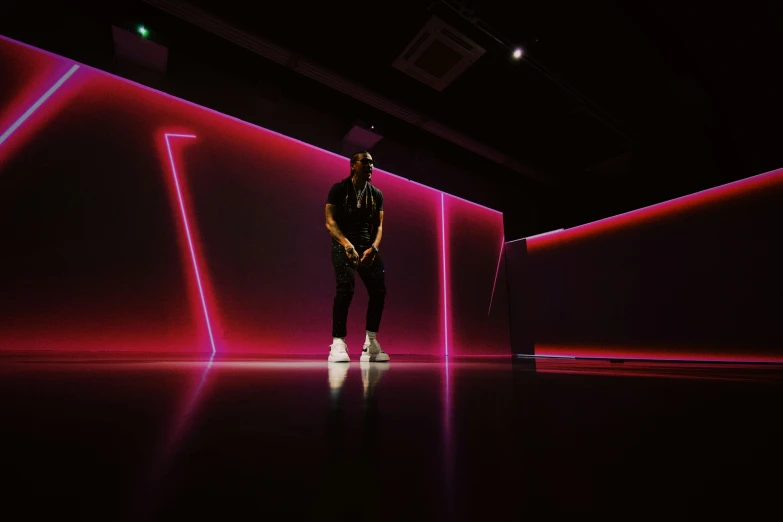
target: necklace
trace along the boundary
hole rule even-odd
[[[361,202],[364,196],[364,194],[367,189],[368,183],[365,183],[365,185],[363,189],[359,193],[356,189],[355,183],[352,183],[356,197],[357,204],[357,208],[361,209]]]

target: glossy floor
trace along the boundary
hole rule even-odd
[[[224,520],[247,519],[378,520],[517,520],[593,513],[620,519],[693,519],[733,511],[746,516],[776,505],[781,486],[781,407],[783,396],[783,368],[775,366],[618,363],[582,361],[449,360],[396,357],[390,364],[327,364],[325,360],[285,359],[207,361],[156,355],[76,355],[4,354],[0,359],[0,407],[4,511],[20,507],[28,520],[43,514],[94,520]]]

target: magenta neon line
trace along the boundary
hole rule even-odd
[[[7,129],[0,136],[0,146],[39,108],[79,69],[80,65],[74,65],[59,79],[35,102]]]
[[[749,183],[756,182],[762,179],[781,176],[783,168],[756,175],[713,187],[700,191],[671,199],[636,209],[630,211],[583,224],[567,229],[568,232],[579,230],[597,223],[613,221],[623,217],[635,216],[658,207],[669,206],[684,202],[702,196],[731,188],[736,188]]]
[[[496,271],[495,277],[493,283],[492,291],[489,306],[488,312],[488,316],[490,315],[496,287],[497,280],[499,273],[499,268],[501,263],[505,242],[505,238],[506,237],[502,236],[500,249]]]
[[[545,236],[553,234],[564,231],[564,230],[565,229],[562,228],[558,229],[542,233],[513,240],[508,241],[507,244],[524,240],[528,240]]]
[[[202,305],[213,354],[216,354],[216,349],[209,317],[209,315],[198,266],[189,226],[174,160],[169,139],[170,137],[177,138],[182,138],[195,139],[196,135],[178,134],[164,134],[164,136],[170,161],[182,218],[190,253]]]
[[[643,355],[629,354],[597,354],[589,353],[584,355],[576,355],[572,356],[552,354],[538,354],[531,356],[523,356],[517,353],[516,357],[527,357],[547,359],[566,359],[593,360],[620,359],[628,361],[675,362],[718,363],[759,364],[780,364],[783,359],[768,358],[770,359],[757,358],[750,356],[747,358],[727,358],[692,355],[694,356],[682,355],[660,356],[661,357]]]
[[[441,225],[442,247],[441,255],[442,259],[443,287],[443,309],[445,356],[449,356],[448,331],[448,305],[447,282],[447,277],[446,270],[447,266],[446,257],[446,241],[445,226],[444,193],[441,192]]]
[[[566,229],[567,232],[573,232],[598,223],[605,223],[614,221],[624,217],[637,216],[654,209],[681,204],[689,200],[733,188],[737,188],[747,184],[780,176],[783,174],[782,169],[778,169],[770,171],[713,187],[700,191],[643,207],[612,216],[582,224]],[[538,237],[546,234],[541,234],[533,237]]]

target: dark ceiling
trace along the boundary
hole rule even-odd
[[[189,3],[234,26],[295,53],[512,158],[559,186],[559,226],[570,226],[783,166],[781,147],[783,104],[779,91],[779,57],[782,49],[777,25],[783,14],[780,3],[766,2],[723,5],[715,2],[666,0],[501,2],[497,0],[452,1],[300,2],[261,3],[232,0],[193,0]],[[108,26],[142,22],[163,28],[152,37],[169,46],[174,57],[178,45],[175,18],[142,0],[103,2],[84,0],[50,9],[11,1],[0,9],[0,32],[68,55],[57,19],[77,11],[92,18],[109,39]],[[487,52],[441,93],[392,67],[393,62],[434,14],[483,47]],[[214,44],[216,57],[238,69],[260,67],[252,53],[228,41],[218,46],[214,35],[191,28],[205,46]],[[408,131],[389,115],[370,110],[354,117],[367,116],[390,134]],[[341,104],[334,98],[319,98],[313,89],[313,99],[335,111],[358,112],[356,102]],[[527,54],[522,61],[511,60],[509,45],[521,45]],[[48,16],[51,36],[33,31]],[[72,52],[74,58],[83,57],[89,39],[85,35],[80,53]],[[70,34],[69,43],[75,50],[80,34]],[[183,32],[188,23],[178,21]],[[525,178],[518,170],[510,175]]]
[[[538,169],[556,171],[562,173],[584,168],[623,152],[627,146],[623,137],[598,119],[591,116],[577,100],[552,81],[528,65],[511,59],[509,51],[445,4],[406,0],[393,2],[362,2],[348,1],[316,4],[304,11],[296,2],[279,5],[270,16],[253,17],[247,4],[209,0],[196,0],[195,4],[245,29],[294,51],[385,96],[398,101],[431,118]],[[402,52],[434,13],[486,49],[486,53],[441,93],[392,67],[392,63]],[[507,15],[502,8],[487,8],[487,22],[494,26]],[[507,21],[502,33],[521,42],[524,38],[519,28],[510,34]],[[542,34],[536,46],[543,50],[546,42]]]
[[[543,24],[533,23],[532,18],[545,19],[556,14],[558,9],[527,9],[513,14],[506,4],[488,2],[475,10],[473,23],[468,10],[462,12],[450,3],[406,0],[391,2],[366,2],[348,1],[312,4],[306,8],[298,2],[279,3],[261,16],[252,4],[232,1],[194,0],[192,4],[242,29],[293,51],[414,110],[515,158],[520,162],[559,179],[567,179],[598,163],[621,155],[632,146],[631,132],[635,121],[621,122],[623,103],[615,99],[611,104],[576,91],[586,87],[600,92],[589,80],[594,71],[571,66],[547,70],[545,62],[557,60],[559,54],[572,54],[574,50],[562,49],[561,28],[550,20]],[[392,63],[434,14],[484,48],[487,52],[441,93],[392,67]],[[507,40],[525,46],[530,60],[513,61],[508,48],[495,40]],[[633,99],[623,82],[611,81],[612,92],[601,92],[601,97],[612,100],[618,96]],[[573,71],[576,80],[587,80],[579,88],[566,77]],[[645,93],[656,87],[647,81],[639,86]],[[602,58],[602,62],[619,60],[614,54]],[[627,75],[629,71],[612,71],[612,75]]]
[[[496,149],[560,182],[581,182],[618,164],[626,171],[632,157],[645,157],[645,149],[659,150],[673,162],[690,141],[695,149],[685,161],[696,163],[701,155],[708,171],[716,164],[738,176],[781,164],[752,166],[760,161],[743,161],[753,150],[748,127],[767,127],[771,113],[781,115],[780,97],[774,91],[771,67],[782,47],[775,35],[781,9],[772,3],[724,7],[709,2],[643,1],[630,2],[590,1],[503,2],[495,0],[476,0],[472,2],[407,0],[368,2],[349,1],[316,3],[282,2],[262,8],[252,3],[230,0],[193,0],[189,2],[238,27],[284,47]],[[441,93],[393,68],[392,63],[433,14],[440,17],[487,50],[485,54]],[[516,62],[509,57],[508,44],[523,46],[527,58]]]

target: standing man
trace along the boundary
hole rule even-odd
[[[333,324],[332,331],[333,341],[328,359],[329,362],[349,362],[345,339],[347,332],[347,317],[355,286],[354,271],[358,272],[369,294],[369,300],[366,318],[366,336],[360,360],[384,362],[389,360],[389,356],[382,349],[376,338],[379,328],[386,296],[385,271],[379,252],[383,226],[383,193],[370,183],[375,162],[369,152],[361,151],[353,155],[350,160],[351,176],[332,186],[328,196],[325,213],[326,227],[332,238],[332,262],[336,276],[337,288],[333,306]]]

